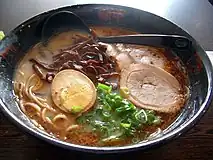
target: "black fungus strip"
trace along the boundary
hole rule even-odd
[[[62,70],[69,69],[74,69],[79,71],[86,75],[95,83],[99,82],[109,84],[115,87],[117,86],[107,81],[107,79],[112,78],[119,78],[119,75],[116,70],[116,63],[114,59],[106,54],[106,51],[107,47],[94,41],[93,38],[90,38],[85,40],[85,37],[78,37],[83,39],[77,40],[75,42],[79,41],[81,42],[75,44],[70,47],[56,51],[57,54],[56,54],[52,57],[53,61],[51,64],[47,64],[40,61],[36,59],[32,59],[30,60],[33,64],[36,71],[35,71],[38,76],[50,83],[51,83],[53,78],[56,73]],[[46,74],[45,76],[40,72],[39,67],[46,70]],[[54,74],[52,73],[54,70]]]

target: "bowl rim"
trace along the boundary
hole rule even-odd
[[[197,123],[200,118],[202,117],[209,107],[212,99],[213,97],[213,89],[212,91],[213,83],[212,77],[213,75],[213,69],[212,64],[209,58],[206,53],[200,45],[195,41],[196,42],[196,46],[204,53],[202,61],[205,67],[205,68],[207,75],[208,81],[208,85],[207,94],[204,101],[200,107],[198,111],[189,121],[182,125],[178,128],[163,136],[156,139],[141,143],[126,146],[114,147],[96,147],[79,145],[70,143],[57,139],[54,138],[42,133],[35,130],[35,129],[28,126],[17,117],[11,112],[9,110],[6,106],[6,105],[2,100],[0,97],[0,103],[2,112],[17,126],[34,136],[47,142],[60,147],[73,150],[97,153],[117,153],[140,149],[145,149],[169,140],[176,137],[180,136],[181,134],[185,132]],[[122,7],[125,9],[129,9],[141,11],[150,14],[150,15],[159,17],[164,20],[179,28],[183,31],[189,36],[191,37],[189,33],[186,31],[182,29],[176,24],[166,19],[152,13],[138,9],[130,7],[120,5],[106,4],[79,4],[81,5],[76,5],[66,6],[44,12],[34,16],[23,22],[11,31],[8,33],[10,33],[18,29],[23,25],[27,24],[33,20],[40,17],[40,16],[44,16],[46,14],[59,10],[63,10],[67,8],[78,7],[82,7],[94,5],[95,6],[105,6]]]

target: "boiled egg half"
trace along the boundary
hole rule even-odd
[[[52,82],[51,91],[53,103],[62,110],[69,113],[74,113],[76,114],[84,112],[91,108],[94,104],[96,99],[96,89],[93,83],[87,76],[80,72],[72,69],[68,69],[58,72]]]

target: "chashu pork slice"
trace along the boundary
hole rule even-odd
[[[161,112],[168,113],[173,113],[177,111],[182,107],[183,103],[183,96],[180,92],[181,87],[179,83],[176,78],[169,73],[158,67],[152,65],[140,63],[141,64],[131,64],[128,68],[121,71],[120,88],[128,88],[128,90],[129,94],[127,98],[133,103],[137,106],[142,108],[149,109]]]

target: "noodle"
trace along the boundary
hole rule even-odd
[[[20,83],[19,96],[21,99],[23,96],[23,90],[25,86],[23,83]]]
[[[36,76],[36,77],[38,80],[36,84],[34,85],[33,90],[34,91],[36,91],[42,88],[43,84],[43,83],[40,79],[40,78]]]
[[[22,82],[19,83],[15,82],[14,85],[15,92],[18,94],[19,98],[23,98],[23,93],[22,93],[25,86]]]
[[[21,98],[19,101],[20,110],[21,109],[23,113],[26,113],[25,106],[24,108],[23,100]]]
[[[19,74],[24,77],[24,72],[18,71]]]
[[[31,121],[35,126],[39,128],[39,124],[36,120],[32,119]]]
[[[52,125],[54,126],[54,125],[49,117],[45,117],[46,121],[47,122]]]
[[[46,99],[44,99],[35,95],[32,91],[33,90],[39,90],[43,85],[43,84],[39,78],[34,74],[26,81],[26,85],[24,87],[24,84],[20,83],[18,83],[18,88],[16,84],[15,87],[18,91],[19,95],[19,98],[21,98],[23,97],[22,93],[24,88],[25,95],[30,99],[34,101],[35,103],[30,102],[24,103],[23,102],[21,99],[19,103],[21,109],[25,114],[26,112],[25,106],[29,106],[33,107],[39,114],[41,111],[41,107],[46,108],[54,112],[56,111],[52,108],[46,103],[43,102],[46,102]],[[31,86],[30,85],[32,82],[34,78],[36,78],[38,79],[37,83]],[[43,120],[46,120],[44,119],[46,118],[42,117]]]
[[[69,122],[68,118],[64,115],[64,114],[60,113],[58,114],[53,118],[51,122],[53,126],[54,127],[58,130],[64,130],[66,128],[67,124],[67,123],[64,125],[55,123],[58,122],[56,121],[63,120],[63,122]]]
[[[36,104],[31,102],[28,102],[24,104],[24,107],[28,106],[34,108],[39,114],[41,112],[41,108]]]
[[[63,127],[60,127],[55,124],[57,122],[55,121],[62,120],[68,121],[68,118],[64,115],[60,113],[55,116],[52,120],[47,116],[46,117],[46,113],[48,109],[46,108],[44,108],[41,113],[41,117],[44,122],[46,122],[50,124],[54,127],[59,130],[63,129]]]
[[[46,119],[46,115],[45,117],[47,109],[48,108],[43,108],[41,112],[41,117],[44,122],[48,121]]]
[[[46,108],[45,102],[44,104],[40,102],[37,98],[32,92],[32,90],[33,86],[32,86],[28,89],[29,93],[28,96],[30,96],[28,97],[42,107]]]
[[[40,98],[41,100],[40,96],[38,100],[38,98],[38,97],[33,94],[32,91],[33,86],[32,85],[29,89],[29,94],[28,95],[30,98],[31,99],[36,102],[39,106],[46,108],[54,112],[55,110],[48,105],[47,103],[43,103],[39,101]]]
[[[36,76],[34,73],[32,76],[30,76],[26,82],[25,89],[24,89],[26,96],[28,96],[28,92],[29,86],[33,78],[37,77]]]
[[[48,109],[46,108],[44,108],[41,113],[41,119],[45,122],[49,123],[50,125],[54,126],[54,125],[51,119],[47,116],[46,117],[46,113]]]
[[[37,99],[42,102],[46,102],[47,100],[37,96]]]
[[[79,129],[81,127],[78,125],[69,125],[71,126],[67,127],[66,132],[69,132],[75,129]]]
[[[32,84],[33,79],[37,78],[35,79],[37,79],[37,83],[31,86],[33,87],[32,90],[35,91],[39,90],[43,85],[43,83],[40,79],[36,74],[32,74],[34,75],[30,76],[26,82],[25,89],[25,94],[28,95],[28,89],[29,89],[31,82]]]
[[[53,122],[55,122],[60,119],[60,120],[63,119],[68,121],[68,118],[63,114],[60,113],[53,118]]]
[[[43,109],[41,113],[41,119],[45,122],[50,123],[48,124],[54,125],[49,117],[46,116],[47,108],[43,108]]]

